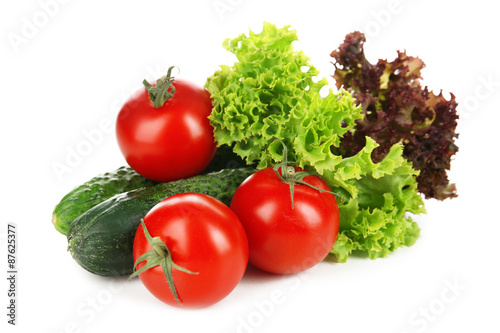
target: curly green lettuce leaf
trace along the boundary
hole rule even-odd
[[[298,165],[321,175],[339,196],[339,207],[341,215],[341,227],[339,237],[332,251],[340,261],[345,261],[353,252],[362,253],[371,258],[381,257],[404,245],[411,245],[419,235],[419,228],[406,214],[423,212],[423,202],[416,190],[417,185],[415,178],[418,173],[402,155],[402,145],[394,145],[384,159],[375,163],[372,159],[372,154],[379,144],[367,137],[365,146],[356,154],[347,158],[337,153],[344,136],[354,129],[357,120],[362,119],[361,108],[351,94],[341,88],[335,93],[331,88],[324,97],[319,91],[328,85],[326,78],[318,79],[319,71],[309,63],[309,58],[301,51],[295,50],[292,43],[297,40],[296,32],[288,26],[280,28],[265,22],[262,32],[257,34],[252,32],[224,41],[223,46],[238,57],[233,66],[222,65],[207,81],[206,86],[213,98],[213,109],[210,120],[214,128],[214,136],[220,146],[228,145],[249,164],[258,163],[257,169],[273,166],[282,160],[283,148],[277,137],[288,147],[288,160],[296,161]]]
[[[353,158],[367,161],[359,177],[346,180],[349,185],[356,189],[356,195],[348,201],[339,205],[340,217],[340,223],[339,236],[331,252],[336,255],[339,262],[345,262],[351,253],[357,253],[367,256],[372,259],[383,257],[402,246],[410,246],[414,244],[420,233],[419,226],[411,219],[411,214],[415,215],[425,213],[425,209],[422,197],[418,194],[416,177],[419,173],[402,157],[403,145],[397,144],[392,146],[387,156],[379,163],[372,163],[371,158],[372,151],[378,146],[373,139],[367,138],[367,146]],[[354,164],[349,160],[349,164]],[[359,165],[363,163],[353,163]]]
[[[320,72],[309,63],[309,59],[303,52],[295,50],[292,44],[297,38],[296,32],[287,26],[281,29],[269,23],[265,23],[262,31],[259,35],[252,32],[247,36],[243,34],[232,40],[227,39],[223,44],[225,48],[235,54],[238,60],[233,67],[224,66],[208,79],[206,86],[211,93],[214,107],[210,116],[211,124],[215,127],[214,136],[219,145],[234,146],[234,151],[250,164],[257,162],[259,168],[270,166],[281,160],[281,145],[275,138],[279,138],[288,146],[298,148],[290,150],[290,159],[301,161],[301,166],[313,165],[321,175],[324,170],[331,169],[342,160],[341,156],[334,155],[330,150],[331,146],[340,146],[340,138],[354,125],[355,120],[361,118],[361,109],[355,105],[352,95],[342,90],[335,94],[331,88],[326,97],[321,97],[320,90],[329,84],[327,79],[314,80]]]

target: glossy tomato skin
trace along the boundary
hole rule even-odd
[[[235,287],[241,279],[245,271],[248,261],[248,244],[245,232],[237,216],[225,205],[217,199],[203,194],[193,193],[182,193],[168,198],[159,203],[148,212],[144,218],[145,224],[152,238],[158,236],[164,241],[172,255],[173,263],[198,274],[194,275],[183,272],[173,268],[172,272],[174,284],[181,304],[177,302],[167,283],[165,275],[161,267],[157,266],[139,274],[140,279],[149,291],[160,300],[173,306],[188,308],[199,308],[209,306],[225,298]],[[134,262],[144,253],[152,249],[146,239],[141,224],[135,235],[133,252]],[[140,269],[145,263],[140,263],[136,269]]]
[[[161,108],[154,108],[146,89],[142,88],[125,103],[118,115],[116,125],[116,134],[119,147],[128,164],[137,172],[147,178],[161,182],[166,182],[178,179],[187,178],[198,174],[206,168],[216,153],[217,148],[213,134],[213,128],[210,124],[208,117],[212,109],[210,94],[207,90],[183,80],[176,78],[173,83],[176,89],[173,97],[167,100]]]
[[[294,185],[294,208],[292,208],[289,184],[285,183],[277,176],[272,168],[267,168],[257,172],[246,179],[237,190],[234,195],[230,207],[238,216],[245,229],[249,244],[249,262],[255,266],[265,271],[278,274],[287,274],[296,273],[307,269],[315,265],[326,257],[332,248],[338,234],[339,226],[339,214],[337,202],[333,194],[327,192],[319,191],[305,185]],[[319,188],[330,191],[329,187],[319,177],[310,175],[304,178],[305,181]],[[301,170],[295,167],[296,172]]]

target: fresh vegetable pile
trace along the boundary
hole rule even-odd
[[[341,89],[335,94],[331,88],[326,97],[320,97],[320,90],[329,82],[324,78],[316,82],[312,79],[319,74],[304,53],[294,49],[292,42],[297,40],[296,32],[286,27],[280,29],[266,22],[261,33],[245,35],[224,42],[224,47],[235,54],[238,60],[233,67],[224,66],[208,79],[206,87],[212,94],[214,108],[210,116],[216,140],[220,145],[229,145],[250,164],[258,161],[258,168],[265,168],[279,162],[282,153],[281,144],[274,139],[279,137],[289,149],[287,158],[297,162],[298,166],[317,173],[325,179],[333,191],[339,195],[340,232],[332,252],[343,263],[352,252],[359,252],[372,258],[382,257],[404,245],[412,245],[419,236],[419,228],[407,213],[418,214],[424,212],[424,204],[417,190],[416,177],[418,173],[404,157],[402,143],[393,144],[383,159],[377,163],[372,162],[372,155],[379,144],[369,137],[360,151],[352,156],[346,157],[338,153],[343,137],[355,129],[356,121],[363,118],[362,111],[349,91]]]
[[[173,306],[204,307],[222,300],[235,288],[243,276],[248,263],[265,271],[278,274],[292,274],[311,268],[329,255],[344,263],[353,253],[373,259],[386,256],[400,247],[414,244],[421,231],[412,217],[425,212],[423,197],[442,199],[456,196],[454,185],[448,184],[446,170],[455,151],[456,104],[454,96],[448,100],[422,89],[418,81],[423,62],[400,52],[393,63],[381,61],[376,65],[368,64],[363,54],[364,36],[358,32],[348,35],[344,43],[334,53],[338,90],[323,91],[329,84],[326,78],[317,79],[319,72],[302,51],[294,50],[297,33],[288,26],[281,28],[265,22],[262,32],[245,34],[224,41],[223,46],[238,58],[232,66],[223,65],[207,80],[204,88],[173,77],[171,67],[166,76],[152,83],[144,82],[144,88],[127,101],[118,115],[116,129],[118,144],[129,166],[90,180],[64,196],[54,211],[53,220],[56,229],[67,236],[69,252],[81,266],[92,273],[106,276],[121,275],[138,276],[149,291],[160,300]]]

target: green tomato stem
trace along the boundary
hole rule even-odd
[[[141,219],[141,222],[145,236],[152,249],[139,257],[134,264],[134,273],[130,274],[129,280],[134,277],[137,276],[147,270],[157,266],[161,266],[164,272],[168,285],[174,296],[178,304],[182,306],[173,280],[172,269],[173,268],[186,273],[195,275],[199,273],[190,271],[176,264],[175,263],[172,258],[171,253],[165,243],[158,237],[152,238],[147,229],[143,219]],[[137,265],[144,261],[148,262],[138,270],[136,270]]]
[[[321,191],[327,192],[335,195],[339,195],[331,191],[322,189],[308,183],[303,180],[306,176],[313,175],[320,176],[315,173],[307,171],[302,171],[296,172],[294,167],[288,165],[287,155],[288,153],[287,148],[283,141],[278,138],[278,140],[282,143],[283,147],[283,157],[282,162],[274,166],[273,170],[280,179],[285,183],[289,184],[290,188],[290,193],[292,209],[294,208],[294,191],[295,185],[299,184],[308,186],[316,190]]]
[[[160,108],[165,104],[167,100],[174,96],[175,91],[175,87],[173,84],[175,77],[171,76],[171,72],[175,66],[171,66],[168,70],[166,75],[158,79],[155,86],[151,85],[147,80],[143,80],[143,84],[148,92],[149,96],[154,108]]]

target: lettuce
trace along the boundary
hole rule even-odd
[[[417,179],[419,192],[430,198],[441,200],[456,197],[456,185],[449,183],[447,172],[450,168],[451,160],[458,150],[455,140],[459,135],[455,132],[457,125],[457,103],[453,93],[448,101],[442,94],[436,95],[420,84],[421,72],[425,65],[421,58],[408,56],[405,52],[397,52],[397,58],[391,61],[381,59],[373,64],[366,59],[364,51],[365,34],[356,31],[347,35],[343,43],[330,54],[334,58],[335,72],[334,77],[338,87],[343,87],[351,92],[366,116],[356,122],[355,130],[348,133],[343,139],[339,150],[344,156],[356,154],[365,144],[365,137],[370,135],[380,146],[373,155],[374,160],[381,160],[393,145],[400,141],[404,142],[404,155],[420,173]]]
[[[370,163],[373,150],[378,146],[373,139],[367,137],[367,144],[362,151],[353,157],[343,159],[351,164],[364,165],[350,159],[361,159],[369,162],[363,168],[361,174],[356,178],[348,178],[345,182],[355,188],[355,196],[349,200],[339,205],[340,215],[340,229],[339,236],[332,250],[340,263],[346,261],[350,254],[354,251],[373,259],[385,256],[400,247],[413,245],[420,234],[420,230],[415,221],[411,218],[411,214],[426,213],[422,198],[417,191],[416,177],[419,173],[402,157],[403,147],[400,143],[392,146],[386,157],[379,163]]]
[[[327,78],[318,79],[319,72],[304,53],[295,49],[292,43],[298,39],[296,31],[287,26],[280,28],[266,22],[261,33],[243,34],[233,39],[226,39],[222,45],[236,56],[237,60],[232,67],[223,65],[206,81],[206,87],[212,96],[213,108],[210,118],[216,140],[220,146],[228,146],[249,164],[257,164],[258,169],[272,166],[282,160],[283,149],[278,137],[288,148],[288,159],[295,161],[300,166],[322,176],[338,196],[341,215],[340,233],[332,252],[341,261],[345,261],[353,251],[372,258],[382,257],[404,245],[412,245],[419,236],[419,226],[407,215],[424,213],[423,200],[417,192],[416,177],[418,173],[402,155],[402,144],[395,144],[385,158],[378,163],[374,163],[371,156],[378,143],[367,137],[365,146],[356,155],[345,157],[336,152],[341,144],[343,137],[355,127],[356,121],[363,118],[362,109],[357,104],[351,93],[341,88],[335,93],[330,87],[325,95],[322,89],[329,87]]]
[[[308,62],[309,58],[302,52],[295,51],[292,42],[297,39],[296,33],[285,28],[279,29],[266,22],[261,34],[250,33],[249,37],[242,35],[234,39],[224,41],[224,47],[235,54],[239,60],[232,68],[224,66],[207,80],[207,89],[211,92],[214,106],[210,119],[216,129],[214,133],[216,141],[221,145],[234,145],[234,151],[250,163],[258,162],[258,167],[263,168],[281,160],[281,145],[275,138],[280,138],[287,146],[296,147],[300,152],[302,166],[310,164],[320,171],[331,168],[343,158],[334,155],[329,151],[329,146],[339,146],[341,137],[353,126],[355,120],[361,118],[361,109],[355,106],[352,95],[342,90],[336,95],[331,90],[326,98],[321,98],[320,90],[329,84],[326,78],[313,82],[319,71]]]

